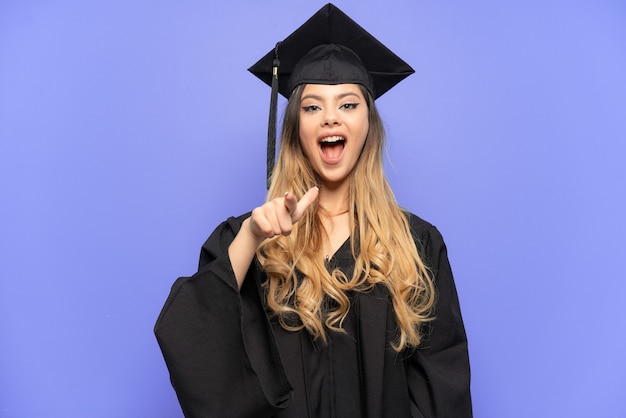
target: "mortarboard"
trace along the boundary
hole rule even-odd
[[[296,86],[303,84],[362,84],[376,99],[415,71],[410,66],[334,5],[330,4],[324,6],[284,40],[277,43],[275,47],[248,70],[272,87],[268,136],[268,148],[267,163],[268,187],[275,157],[277,92],[288,99]]]

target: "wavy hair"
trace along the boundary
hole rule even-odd
[[[277,318],[283,328],[294,331],[304,329],[325,342],[327,329],[342,332],[342,323],[350,308],[349,291],[366,291],[379,284],[386,286],[392,303],[399,332],[392,346],[396,351],[419,346],[421,339],[421,325],[430,320],[435,298],[435,292],[431,273],[420,257],[411,232],[407,215],[398,205],[384,174],[382,160],[385,137],[383,125],[371,95],[362,87],[368,108],[369,129],[363,150],[349,180],[349,215],[352,249],[356,264],[352,276],[348,277],[338,269],[328,273],[321,250],[325,232],[320,219],[320,207],[315,203],[309,207],[300,221],[295,224],[290,236],[278,236],[264,241],[257,250],[257,256],[268,278],[263,284],[268,307]],[[312,168],[300,145],[299,132],[300,100],[304,86],[299,86],[294,90],[285,112],[279,153],[267,197],[268,201],[283,195],[285,191],[290,191],[299,199],[308,190],[321,181]],[[357,241],[360,249],[354,249]],[[332,303],[324,303],[327,297]]]

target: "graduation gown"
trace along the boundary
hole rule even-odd
[[[265,276],[257,260],[253,261],[239,292],[227,250],[248,213],[237,218],[231,217],[217,228],[202,247],[199,271],[191,277],[179,278],[174,284],[155,326],[155,333],[170,373],[171,381],[185,415],[191,417],[302,417],[319,418],[314,405],[319,405],[319,392],[311,393],[308,374],[316,367],[307,364],[315,350],[306,331],[287,332],[269,319],[265,309],[260,285]],[[432,271],[437,292],[436,319],[428,324],[420,348],[396,353],[389,344],[397,332],[393,309],[388,293],[383,285],[375,286],[372,291],[359,293],[352,318],[353,331],[357,336],[355,349],[358,354],[358,373],[361,383],[356,382],[362,416],[367,418],[396,417],[426,418],[433,417],[463,418],[472,416],[470,389],[470,372],[466,338],[457,295],[444,241],[436,228],[414,215],[409,214],[412,233],[421,257]]]

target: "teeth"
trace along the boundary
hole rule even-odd
[[[326,137],[321,140],[322,143],[332,143],[341,141],[345,141],[345,138],[341,136],[329,136],[331,137]]]

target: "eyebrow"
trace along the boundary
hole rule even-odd
[[[355,96],[359,99],[361,99],[361,96],[355,92],[349,91],[351,92],[346,92],[338,94],[334,96],[337,99],[342,99],[348,96]],[[300,98],[302,102],[306,99],[313,99],[321,101],[323,101],[323,97],[318,95],[312,94],[308,94]]]

